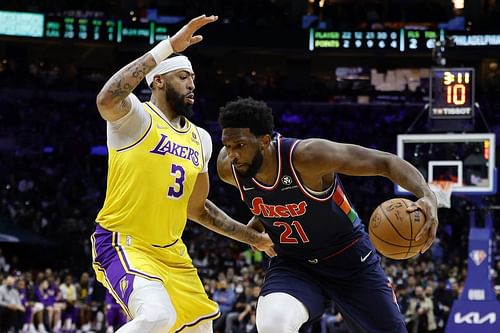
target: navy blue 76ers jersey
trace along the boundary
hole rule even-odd
[[[357,214],[344,193],[341,184],[336,174],[332,186],[325,192],[318,195],[311,192],[302,184],[292,164],[292,155],[299,140],[283,137],[277,133],[272,137],[278,152],[278,177],[272,186],[263,185],[253,178],[240,176],[233,168],[233,174],[240,190],[242,199],[248,206],[254,215],[258,217],[264,225],[266,231],[274,242],[277,255],[296,259],[319,260],[333,256],[356,242],[364,233],[364,229]]]

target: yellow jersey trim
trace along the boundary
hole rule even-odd
[[[95,234],[94,232],[91,236],[91,240],[93,260],[93,265],[98,271],[102,272],[103,275],[107,285],[108,285],[108,290],[112,295],[113,297],[126,313],[130,318],[133,318],[128,308],[116,293],[112,285],[107,276],[106,270],[105,269],[101,267],[101,263],[97,262],[95,259],[97,254],[96,253],[95,242],[96,242],[95,238]]]
[[[159,277],[155,276],[144,273],[135,269],[129,265],[129,261],[125,258],[126,254],[125,250],[120,244],[118,239],[119,235],[117,232],[112,232],[112,246],[116,251],[122,265],[126,273],[142,277],[148,280],[153,281],[158,281],[161,283],[165,282]]]
[[[198,136],[200,144],[201,157],[202,163],[201,169],[202,171],[205,167],[206,162],[205,159],[205,155],[203,147],[202,139],[197,126],[194,126],[194,130],[195,130]]]
[[[106,289],[111,293],[113,297],[131,319],[133,317],[127,306],[126,306],[116,293],[112,286],[112,285],[107,276],[105,269],[96,264],[93,265],[98,269],[98,270],[102,272],[107,284],[108,284],[109,288]]]
[[[177,128],[161,115],[162,113],[153,103],[149,102],[145,102],[145,105],[148,106],[151,111],[152,111],[164,122],[172,129],[176,132],[182,134],[187,133],[191,128],[191,123],[188,119],[184,117],[185,120],[187,125],[185,128],[181,129]]]
[[[220,313],[218,309],[216,312],[203,316],[200,317],[193,321],[192,322],[183,324],[182,326],[174,331],[174,333],[176,333],[180,332],[189,327],[192,327],[200,323],[201,321],[206,320],[212,320],[218,318],[220,315]]]

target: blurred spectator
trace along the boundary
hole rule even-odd
[[[49,320],[48,327],[51,328],[51,321],[53,313],[53,300],[49,292],[49,283],[46,277],[40,272],[40,276],[37,282],[37,286],[35,290],[35,306],[33,311],[36,322],[38,322],[37,328],[40,333],[47,333],[44,321],[45,317],[45,312]]]
[[[218,303],[221,314],[219,318],[214,321],[214,333],[223,333],[225,327],[226,317],[230,312],[233,308],[236,301],[236,294],[233,287],[229,286],[225,277],[219,280],[219,284],[214,293],[212,297],[212,300]]]
[[[26,309],[21,302],[21,297],[19,291],[15,287],[16,280],[14,276],[8,275],[3,283],[0,287],[0,332],[6,332],[13,328],[17,331],[21,330],[24,322],[24,318]]]
[[[80,280],[76,287],[77,293],[77,301],[76,305],[78,313],[78,323],[81,328],[83,332],[89,331],[90,329],[91,312],[90,303],[92,297],[93,289],[88,273],[84,272],[81,276]]]
[[[415,287],[415,294],[410,300],[408,308],[405,314],[407,319],[407,323],[409,333],[415,333],[434,332],[437,327],[434,312],[434,307],[432,299],[427,296],[424,292],[424,289],[420,286]]]
[[[63,329],[68,330],[75,329],[77,322],[77,313],[78,309],[76,308],[77,296],[77,292],[76,287],[73,282],[73,278],[71,274],[67,274],[64,279],[64,283],[62,283],[59,287],[65,307],[63,311],[62,318],[64,322]]]
[[[437,287],[434,292],[434,298],[435,310],[437,326],[443,331],[448,318],[451,308],[453,301],[453,296],[450,290],[446,289],[445,282],[444,280],[439,280]]]
[[[26,310],[25,312],[22,331],[28,333],[38,333],[35,328],[33,321],[33,308],[35,304],[32,298],[31,292],[26,285],[24,278],[19,278],[17,282],[16,288],[20,295],[21,304]]]
[[[226,315],[225,324],[225,333],[246,333],[250,326],[255,326],[255,320],[252,320],[252,317],[255,313],[256,306],[260,292],[260,286],[248,283],[244,288],[244,291],[238,294],[237,298],[232,310]]]
[[[127,318],[124,312],[121,307],[111,295],[108,291],[106,291],[105,302],[106,329],[106,333],[112,333],[119,329],[123,325],[127,322]]]

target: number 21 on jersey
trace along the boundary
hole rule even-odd
[[[273,226],[280,228],[284,228],[280,236],[280,244],[299,244],[299,239],[291,234],[298,234],[299,238],[302,243],[308,243],[309,239],[306,234],[302,226],[299,221],[294,221],[290,224],[284,222],[278,221],[273,222]]]

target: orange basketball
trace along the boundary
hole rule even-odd
[[[414,239],[425,223],[425,215],[419,210],[409,213],[405,211],[413,202],[403,198],[395,198],[386,201],[379,205],[374,211],[371,216],[369,224],[369,236],[376,249],[383,255],[392,259],[407,259],[413,257],[418,254],[427,241],[427,237],[423,236],[417,241]]]

